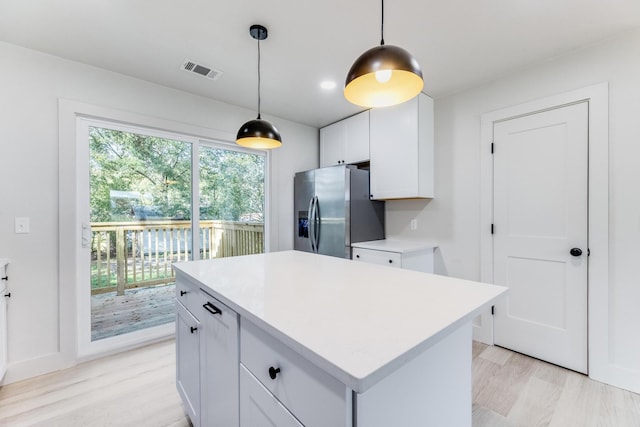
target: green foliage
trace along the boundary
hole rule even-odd
[[[203,147],[200,156],[200,193],[201,219],[216,219],[234,221],[247,221],[262,222],[264,214],[264,157],[245,153],[208,147]]]
[[[90,178],[91,222],[125,221],[151,219],[191,219],[191,144],[184,142],[102,128],[91,127],[89,131],[90,155]],[[264,157],[256,155],[202,146],[200,158],[200,189],[201,219],[216,219],[236,221],[259,218],[262,223],[264,210]]]

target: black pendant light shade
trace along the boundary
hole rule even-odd
[[[276,127],[268,121],[261,119],[260,110],[261,105],[260,98],[260,41],[266,39],[268,34],[266,28],[260,25],[251,25],[250,32],[251,37],[258,41],[258,115],[256,119],[249,121],[242,125],[237,134],[236,143],[241,146],[258,149],[268,149],[280,147],[282,143],[280,134]]]
[[[274,125],[267,121],[259,118],[251,120],[242,125],[238,132],[236,141],[239,145],[252,148],[263,149],[267,149],[276,148],[282,145],[280,133]]]
[[[348,73],[345,83],[344,96],[350,103],[366,107],[383,107],[402,103],[414,97],[422,91],[424,83],[420,66],[415,58],[405,50],[397,46],[381,45],[368,50],[361,55],[354,63]]]
[[[350,103],[369,108],[391,106],[407,101],[420,93],[424,85],[421,68],[416,59],[407,51],[399,47],[384,44],[384,0],[382,0],[381,41],[380,45],[364,52],[354,63],[349,71],[345,83],[344,96]]]

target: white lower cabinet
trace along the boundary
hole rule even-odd
[[[242,319],[240,337],[241,363],[269,392],[274,400],[278,401],[304,425],[308,427],[337,426],[351,426],[351,393],[346,386],[314,365],[270,335],[261,330],[250,322]],[[245,411],[241,402],[241,412]],[[254,424],[241,424],[249,427]]]
[[[385,239],[376,241],[352,243],[352,260],[394,267],[430,273],[434,273],[434,245],[427,243],[389,239]]]
[[[202,308],[201,359],[200,363],[202,384],[201,385],[201,426],[222,426],[237,427],[239,423],[239,390],[238,377],[239,373],[238,316],[235,312],[201,290],[203,304]]]
[[[0,383],[2,380],[7,370],[8,362],[7,335],[8,331],[7,310],[7,299],[10,295],[7,289],[7,284],[8,278],[6,272],[6,268],[8,261],[0,258]]]
[[[398,268],[402,268],[402,254],[388,251],[374,250],[369,249],[353,248],[352,257],[354,260]]]
[[[200,323],[180,302],[176,302],[176,385],[183,402],[186,411],[194,427],[200,426],[200,379],[201,375],[200,368],[200,338],[199,333]]]
[[[302,427],[304,426],[272,395],[270,391],[263,386],[243,365],[240,369],[240,406],[241,408],[240,421],[241,426],[264,427]]]
[[[177,289],[177,387],[187,413],[194,427],[357,427],[420,426],[471,426],[471,327],[469,323],[446,336],[427,350],[415,356],[388,376],[382,377],[359,394],[311,361],[305,352],[296,351],[268,331],[257,326],[205,292],[183,283]],[[198,305],[193,297],[189,299],[192,309],[198,312],[199,320],[181,302],[191,291],[199,295]]]
[[[222,426],[239,427],[239,337],[238,315],[232,310],[191,283],[185,282],[176,282],[176,385],[187,413],[194,427]]]

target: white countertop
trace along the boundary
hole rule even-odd
[[[352,247],[400,253],[408,253],[428,249],[432,249],[438,246],[433,242],[429,242],[417,240],[405,239],[398,239],[392,238],[390,239],[384,239],[371,241],[352,243]]]
[[[447,277],[387,267],[298,251],[285,251],[265,254],[178,263],[174,265],[180,277],[183,272],[202,288],[237,312],[242,317],[248,319],[357,392],[362,392],[473,318],[504,292],[506,288]]]

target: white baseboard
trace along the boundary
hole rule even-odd
[[[13,363],[9,363],[6,375],[0,385],[5,385],[27,379],[74,366],[77,362],[64,357],[62,353],[54,353],[28,360],[21,361]]]

